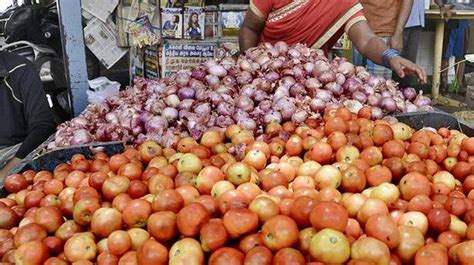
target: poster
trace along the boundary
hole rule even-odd
[[[128,32],[130,24],[135,21],[140,17],[146,16],[152,27],[157,35],[157,42],[161,42],[161,37],[159,36],[160,28],[161,27],[160,23],[159,0],[120,0],[119,4],[117,8],[117,16],[116,14],[117,21],[118,41],[119,47],[128,47],[134,44],[133,43],[132,37]]]
[[[221,27],[222,37],[237,37],[239,34],[239,32],[245,17],[245,11],[221,11]]]
[[[135,77],[144,77],[144,49],[133,46],[132,46],[129,53],[130,55],[130,80],[134,80]]]
[[[205,9],[205,38],[216,38],[219,36],[218,33],[218,28],[219,24],[218,21],[218,17],[217,6],[206,6]]]
[[[180,42],[182,43],[165,43],[163,47],[162,72],[162,77],[168,77],[172,74],[182,69],[189,69],[197,65],[214,57],[214,51],[217,43],[200,43],[190,44]]]
[[[194,40],[204,39],[205,21],[205,14],[203,8],[199,7],[186,7],[184,13],[184,38],[187,39],[196,39]]]
[[[145,48],[144,53],[144,74],[145,78],[154,79],[154,78],[158,78],[160,77],[160,73],[159,56],[158,46],[154,45],[156,46],[152,46]]]
[[[182,9],[180,8],[164,8],[162,12],[162,36],[163,38],[174,39],[181,39],[182,37],[183,21]]]

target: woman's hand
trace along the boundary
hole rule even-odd
[[[392,70],[397,73],[400,78],[404,78],[407,75],[416,75],[419,80],[422,84],[426,84],[427,82],[427,75],[424,69],[410,61],[399,56],[398,56],[391,58],[389,62],[390,65]]]

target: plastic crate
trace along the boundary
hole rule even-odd
[[[424,127],[431,127],[437,129],[443,127],[458,130],[467,135],[471,137],[474,136],[474,126],[463,121],[459,120],[453,116],[443,112],[416,112],[414,113],[405,113],[394,115],[399,121],[404,123],[418,130]]]

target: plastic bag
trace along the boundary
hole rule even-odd
[[[111,81],[105,77],[101,77],[91,80],[87,80],[90,88],[87,92],[88,98],[89,103],[96,104],[102,103],[108,97],[113,96],[118,94],[120,89],[120,83],[115,81]]]

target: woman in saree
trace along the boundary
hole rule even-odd
[[[392,69],[402,78],[408,75],[415,74],[422,83],[426,83],[427,77],[424,70],[410,61],[402,58],[397,50],[391,49],[378,37],[371,30],[364,15],[362,5],[356,0],[250,0],[250,6],[240,32],[239,40],[241,52],[256,46],[261,42],[267,42],[274,43],[278,41],[285,41],[290,45],[298,43],[304,43],[309,47],[329,51],[345,31],[349,38],[362,55],[376,63]]]

